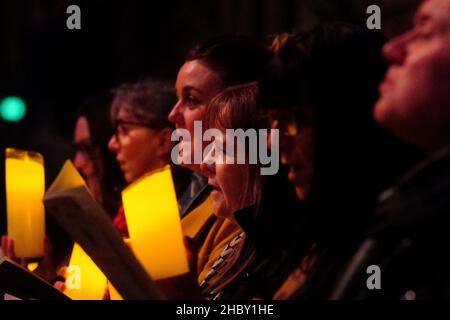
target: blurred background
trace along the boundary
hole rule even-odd
[[[249,35],[268,42],[271,35],[281,32],[307,30],[319,22],[340,20],[365,25],[367,17],[366,8],[372,4],[380,5],[382,18],[382,32],[389,37],[395,36],[411,26],[413,14],[420,1],[415,0],[377,1],[355,0],[196,0],[134,1],[93,0],[79,1],[55,0],[0,0],[0,103],[7,104],[10,111],[9,121],[0,118],[0,143],[1,147],[0,186],[0,230],[3,235],[6,231],[5,218],[6,214],[4,190],[4,147],[12,147],[34,150],[42,153],[45,158],[47,186],[51,183],[65,159],[70,158],[73,152],[72,136],[78,105],[89,96],[127,80],[131,80],[144,75],[158,76],[174,80],[187,50],[199,41],[215,35],[230,33]],[[81,30],[67,30],[66,25],[66,7],[75,3],[81,7]],[[22,119],[20,112],[24,106],[27,110]],[[7,99],[17,96],[21,99]]]

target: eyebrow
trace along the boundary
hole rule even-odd
[[[188,86],[190,85],[183,87],[183,93],[186,93],[192,90],[192,91],[196,91],[201,94],[202,92],[202,91],[192,86]]]
[[[415,25],[422,25],[431,20],[433,20],[430,18],[432,18],[428,8],[425,4],[419,11],[418,10],[414,17],[414,21]]]

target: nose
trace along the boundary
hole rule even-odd
[[[171,111],[168,116],[168,120],[174,124],[180,126],[184,124],[182,110],[183,112],[182,108],[180,100],[179,100],[176,104]]]
[[[394,64],[401,64],[404,60],[407,52],[406,45],[411,36],[410,32],[405,34],[394,38],[383,46],[383,56],[390,62]]]
[[[108,146],[109,150],[115,153],[117,153],[119,148],[119,143],[118,143],[116,135],[113,135],[110,140],[109,139]]]
[[[213,158],[213,149],[212,147],[203,159],[200,166],[201,171],[207,176],[210,177],[214,175],[215,173],[215,161]]]

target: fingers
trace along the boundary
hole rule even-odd
[[[64,292],[66,288],[65,282],[60,281],[56,281],[58,282],[55,282],[54,287],[58,290],[62,292]]]
[[[7,236],[5,235],[3,236],[2,237],[2,248],[4,256],[18,263],[20,263],[19,259],[16,257],[14,247],[14,241]]]
[[[65,281],[67,274],[67,267],[65,266],[59,269],[57,273],[57,280],[54,284],[54,287],[60,291],[64,292],[66,288]]]
[[[57,274],[58,276],[63,278],[65,279],[67,275],[67,266],[63,266],[65,267],[61,267],[58,271]]]

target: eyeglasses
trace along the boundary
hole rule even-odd
[[[135,121],[119,120],[117,120],[113,122],[114,135],[118,142],[120,142],[120,139],[124,137],[128,136],[133,127],[142,127],[147,128],[151,130],[158,130],[165,126],[161,125],[163,124],[158,125],[155,123],[146,123]]]
[[[305,116],[303,112],[296,108],[290,108],[292,109],[281,110],[277,110],[271,109],[262,111],[260,115],[264,121],[267,121],[267,123],[272,124],[276,121],[277,123],[277,127],[280,131],[280,134],[287,137],[294,137],[298,135],[306,124],[310,123],[309,119]]]

